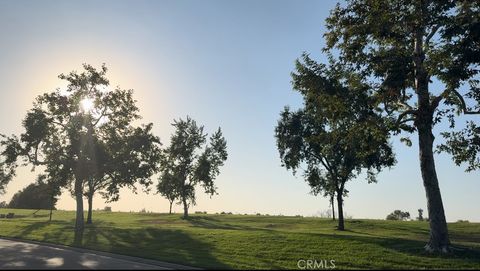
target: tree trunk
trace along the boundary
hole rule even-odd
[[[83,199],[83,195],[82,182],[84,182],[80,179],[76,179],[75,183],[75,187],[76,209],[75,231],[74,243],[77,245],[81,245],[83,237],[84,223]]]
[[[428,252],[448,252],[450,244],[446,220],[442,200],[435,168],[433,152],[433,145],[434,137],[432,133],[433,123],[433,114],[436,109],[437,105],[431,104],[429,89],[429,76],[424,66],[425,54],[423,48],[424,44],[423,39],[425,35],[425,26],[420,26],[415,32],[414,64],[415,72],[415,88],[418,99],[418,108],[416,112],[416,116],[415,125],[417,129],[419,138],[419,153],[421,173],[426,194],[430,228],[430,239],[425,248]],[[419,2],[422,17],[426,12],[426,2]]]
[[[51,200],[50,205],[49,223],[50,222],[52,221],[52,214],[54,206],[54,193],[52,188]]]
[[[428,252],[437,252],[448,253],[450,244],[447,225],[440,190],[436,173],[433,152],[433,143],[434,137],[431,128],[419,127],[418,131],[419,135],[419,144],[420,158],[421,172],[426,194],[430,228],[430,239],[425,248]]]
[[[342,193],[338,192],[337,191],[337,195],[338,213],[338,227],[337,229],[342,231],[345,229],[344,226],[343,206],[343,197]]]
[[[334,200],[335,194],[332,194],[330,200],[331,205],[332,209],[332,216],[334,222],[336,220],[335,215]]]
[[[183,198],[184,212],[184,218],[188,218],[188,206],[186,198]]]
[[[86,224],[92,224],[92,215],[93,199],[93,194],[88,194],[88,209],[87,220]]]
[[[170,203],[169,214],[172,214],[172,207],[173,201],[168,202]]]

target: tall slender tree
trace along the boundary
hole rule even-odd
[[[293,112],[286,106],[275,130],[278,148],[283,166],[295,172],[306,163],[306,167],[303,173],[314,194],[322,193],[326,196],[337,195],[338,229],[344,231],[343,201],[348,192],[345,186],[347,181],[355,178],[364,170],[367,174],[368,182],[375,182],[377,173],[384,167],[391,167],[395,162],[394,156],[388,141],[389,137],[387,124],[382,117],[378,114],[375,99],[370,96],[361,80],[355,74],[332,62],[329,66],[317,63],[304,53],[302,61],[296,61],[296,72],[292,74],[293,80],[293,88],[303,96],[304,100],[303,108]]]
[[[159,180],[158,187],[168,186],[172,185],[175,192],[173,194],[177,196],[184,208],[184,218],[188,218],[188,210],[190,206],[196,204],[195,188],[199,183],[210,196],[216,194],[217,188],[214,183],[215,178],[219,175],[221,166],[223,166],[227,158],[226,140],[223,136],[220,128],[210,136],[209,141],[207,146],[207,135],[204,131],[204,126],[198,126],[194,120],[187,116],[186,120],[175,120],[173,124],[175,131],[170,140],[170,146],[163,151],[163,156],[160,164],[161,166],[162,175]]]
[[[433,126],[445,117],[454,118],[454,111],[465,114],[480,114],[478,79],[480,56],[480,2],[464,0],[457,1],[449,0],[440,1],[428,0],[350,0],[344,6],[338,4],[327,19],[326,50],[338,56],[339,61],[357,71],[369,86],[368,91],[373,92],[382,103],[384,112],[396,119],[394,131],[418,132],[420,165],[421,173],[426,194],[430,227],[430,239],[425,247],[429,251],[448,252],[450,244],[445,214],[434,161],[434,143]],[[432,81],[439,81],[438,87],[431,88]]]
[[[172,214],[172,206],[174,202],[178,200],[179,196],[179,191],[177,191],[177,184],[181,182],[180,180],[176,179],[177,177],[170,171],[164,171],[161,175],[159,181],[157,185],[157,192],[166,198],[169,202],[169,214]]]

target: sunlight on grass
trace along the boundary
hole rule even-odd
[[[413,221],[404,222],[376,220],[346,220],[346,232],[335,231],[336,223],[328,219],[274,216],[226,215],[193,215],[186,220],[177,215],[112,212],[95,211],[93,216],[94,224],[86,226],[83,242],[83,247],[99,250],[206,268],[249,269],[298,269],[297,263],[299,259],[335,260],[337,268],[392,268],[396,269],[415,268],[480,268],[480,223],[450,223],[449,228],[453,245],[459,249],[455,254],[448,256],[426,255],[423,251],[423,246],[428,238],[428,223]],[[52,223],[48,223],[48,211],[41,211],[33,215],[34,210],[16,210],[0,209],[0,213],[15,212],[16,219],[1,219],[0,224],[0,235],[68,245],[73,245],[74,211],[54,211]]]

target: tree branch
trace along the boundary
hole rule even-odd
[[[404,120],[402,119],[406,116],[410,114],[416,116],[417,114],[417,110],[416,110],[410,109],[412,110],[407,110],[403,112],[399,115],[397,119],[396,124],[397,127],[401,124],[406,122],[415,120],[415,118],[411,118]]]
[[[457,96],[460,101],[462,110],[464,114],[468,114],[472,115],[476,114],[480,114],[480,111],[468,111],[466,104],[466,103],[463,97],[458,91],[454,90],[451,91]]]
[[[98,118],[94,123],[93,126],[96,126],[102,118],[107,116],[108,115],[110,114],[107,114],[106,116],[107,107],[105,105],[104,109],[103,109],[101,114]]]
[[[427,44],[428,45],[430,41],[430,40],[435,34],[438,30],[440,26],[438,23],[437,25],[433,26],[433,27],[430,33],[426,38],[425,40],[425,44]]]
[[[402,106],[408,109],[409,110],[413,110],[413,107],[407,103],[402,100],[403,101],[398,101],[397,104]]]
[[[66,125],[60,122],[59,122],[52,120],[52,123],[56,124],[60,126],[61,126],[61,127],[66,129]]]
[[[446,89],[439,95],[433,98],[430,105],[431,109],[434,110],[437,108],[441,101],[443,99],[448,96],[449,92],[450,94],[451,89]]]
[[[38,150],[40,143],[36,145],[35,148],[34,156],[33,157],[27,153],[26,155],[28,158],[29,162],[35,165],[46,165],[47,163],[43,161],[39,161],[38,158]]]
[[[331,172],[331,168],[328,163],[328,161],[323,161],[325,160],[320,157],[318,157],[323,166],[327,169],[327,171]]]

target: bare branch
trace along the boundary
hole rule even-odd
[[[406,123],[410,121],[414,121],[417,119],[414,117],[410,117],[412,118],[408,118],[403,120],[396,124],[398,124],[398,125]]]
[[[429,35],[426,37],[425,42],[428,45],[431,39],[435,34],[438,30],[440,26],[440,24],[439,26],[438,24],[434,26],[431,31]]]
[[[416,116],[417,114],[417,110],[407,110],[403,112],[398,116],[396,123],[397,128],[399,125],[409,121],[414,121],[416,117],[410,118],[403,120],[403,118],[410,114]]]
[[[462,110],[464,114],[469,114],[471,115],[480,114],[480,111],[468,111],[466,104],[466,103],[463,97],[458,91],[454,90],[451,91],[457,96],[460,101]]]

